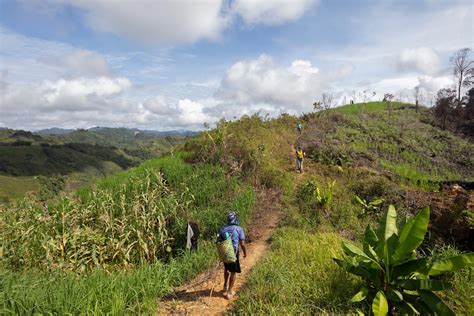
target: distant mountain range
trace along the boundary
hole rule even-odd
[[[198,132],[187,130],[174,130],[164,131],[146,130],[142,130],[135,128],[127,128],[119,127],[121,128],[99,127],[94,127],[87,129],[66,129],[54,127],[46,129],[39,130],[34,132],[34,134],[43,135],[64,135],[72,133],[76,131],[89,131],[94,132],[98,134],[111,134],[122,133],[138,135],[139,133],[152,135],[157,136],[187,135],[191,136],[197,134]]]

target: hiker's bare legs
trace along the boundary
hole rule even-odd
[[[229,282],[229,273],[228,271],[224,269],[224,291],[227,291],[228,287],[227,287],[229,283],[228,280]]]
[[[236,277],[236,273],[234,272],[230,272],[229,285],[228,289],[228,293],[232,293],[232,289],[234,285]]]

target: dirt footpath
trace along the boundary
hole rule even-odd
[[[183,285],[180,289],[187,289],[185,291],[169,297],[161,302],[158,315],[221,315],[230,309],[230,301],[223,297],[223,266],[221,263],[219,268],[208,271],[199,275],[187,284]],[[236,282],[234,286],[234,291],[238,294],[231,300],[235,300],[238,297],[239,291],[248,279],[250,272],[255,265],[265,254],[269,247],[269,242],[273,232],[277,226],[281,212],[280,193],[275,191],[264,190],[257,193],[256,207],[253,212],[253,218],[246,235],[248,241],[247,246],[247,258],[240,257],[242,273],[237,274]],[[209,276],[204,283],[193,285],[200,282],[205,276]],[[211,296],[211,289],[213,292]]]

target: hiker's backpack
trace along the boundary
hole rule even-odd
[[[230,234],[226,232],[220,233],[218,235],[216,243],[219,258],[221,262],[228,263],[233,263],[237,261],[237,259],[234,248],[232,242],[232,236],[235,231],[235,227],[234,229]]]

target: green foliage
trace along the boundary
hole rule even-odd
[[[326,209],[332,201],[333,195],[333,189],[335,185],[335,181],[329,182],[324,186],[319,186],[314,180],[310,180],[300,187],[298,194],[298,198],[300,202],[300,206],[313,208],[313,211],[322,210]]]
[[[65,181],[64,177],[59,176],[53,177],[37,176],[40,185],[40,189],[37,195],[40,201],[45,201],[51,199],[55,197],[64,189],[65,185]]]
[[[252,271],[248,282],[234,305],[233,313],[245,315],[281,315],[344,314],[351,313],[351,309],[347,297],[356,290],[358,284],[353,277],[333,264],[332,257],[342,253],[341,244],[341,238],[338,234],[327,232],[318,232],[314,234],[310,234],[298,229],[283,228],[277,231],[272,239],[272,252],[261,261]]]
[[[7,315],[148,315],[155,314],[159,304],[158,300],[171,291],[175,287],[214,264],[216,258],[215,245],[201,243],[198,252],[187,253],[166,263],[160,262],[140,266],[133,269],[125,270],[104,271],[99,269],[79,277],[74,273],[57,271],[44,273],[33,270],[19,273],[0,269],[0,315]]]
[[[154,263],[180,253],[184,246],[187,221],[194,221],[201,225],[201,234],[205,237],[210,237],[225,220],[225,210],[231,208],[237,211],[243,223],[248,219],[254,200],[254,194],[250,187],[238,184],[234,177],[226,177],[222,169],[209,166],[194,167],[183,162],[183,154],[150,161],[141,166],[98,182],[96,188],[88,188],[78,191],[76,198],[64,197],[44,207],[36,204],[30,200],[21,201],[15,205],[0,210],[0,247],[3,254],[0,261],[7,269],[20,270],[35,268],[46,270],[69,270],[81,272],[96,268],[111,269],[124,268],[149,263]]]
[[[1,176],[0,174],[0,203],[8,203],[25,195],[29,192],[33,192],[38,191],[39,187],[38,180],[33,177],[19,177]]]
[[[370,201],[368,201],[359,197],[360,196],[355,195],[355,198],[358,203],[362,206],[363,210],[362,214],[360,215],[364,215],[368,213],[377,213],[381,205],[384,201],[384,199],[377,199]]]
[[[362,278],[364,282],[362,289],[353,297],[352,301],[359,301],[366,300],[371,303],[372,311],[375,315],[385,315],[390,310],[408,314],[421,313],[453,314],[452,310],[432,291],[441,291],[451,287],[451,283],[445,280],[441,280],[431,277],[450,272],[454,272],[474,265],[474,253],[460,255],[448,257],[441,260],[432,261],[430,257],[417,258],[416,250],[422,242],[427,231],[430,213],[428,208],[423,209],[414,217],[408,220],[399,230],[396,221],[397,215],[394,206],[389,206],[388,210],[380,223],[379,228],[376,233],[371,227],[367,226],[363,244],[363,250],[349,243],[343,243],[344,252],[346,256],[343,260],[334,259],[339,266],[345,270]]]

